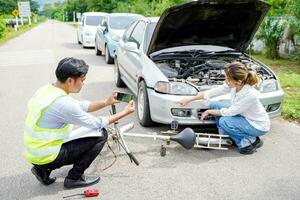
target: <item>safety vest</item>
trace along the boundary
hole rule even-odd
[[[51,104],[59,97],[67,95],[65,91],[50,84],[39,89],[30,100],[28,104],[28,109],[29,111],[26,120],[25,128],[24,132],[25,154],[26,159],[31,163],[41,165],[49,163],[55,160],[58,154],[63,143],[64,139],[68,138],[72,128],[71,124],[66,124],[63,128],[57,129],[43,128],[38,126],[38,122],[44,111],[47,107]]]

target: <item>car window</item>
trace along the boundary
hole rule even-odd
[[[132,22],[140,18],[139,16],[110,16],[109,21],[110,25],[109,23],[110,28],[115,29],[123,30],[127,28]]]
[[[145,39],[145,44],[147,45],[144,45],[144,50],[146,53],[146,48],[147,50],[150,43],[150,41],[152,37],[154,30],[156,26],[157,22],[152,22],[150,23],[149,23],[146,30]]]
[[[91,26],[97,26],[99,25],[103,18],[102,16],[87,16],[86,19],[86,23],[84,24]]]
[[[136,43],[138,48],[140,47],[141,42],[143,38],[145,27],[145,22],[140,21],[136,26],[133,31],[129,39],[129,42],[134,42]]]
[[[124,42],[127,42],[128,41],[133,29],[134,29],[134,28],[136,24],[136,22],[135,22],[131,24],[129,28],[125,31],[123,38]]]

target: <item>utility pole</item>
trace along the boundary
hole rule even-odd
[[[73,21],[74,25],[76,22],[75,15],[75,11],[73,11]]]

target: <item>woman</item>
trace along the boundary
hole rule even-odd
[[[225,70],[225,83],[219,87],[203,92],[198,93],[198,95],[180,100],[179,103],[182,107],[186,105],[191,101],[204,99],[208,100],[213,97],[223,95],[227,93],[231,93],[231,105],[226,105],[219,102],[212,102],[210,105],[210,109],[205,111],[202,115],[200,120],[203,121],[209,115],[215,116],[217,126],[220,134],[227,134],[236,144],[241,154],[253,154],[257,148],[261,147],[263,143],[259,137],[267,133],[270,128],[270,120],[267,113],[257,97],[257,90],[253,86],[257,84],[259,79],[257,75],[254,71],[249,71],[247,67],[243,64],[238,62],[235,62],[228,65]]]

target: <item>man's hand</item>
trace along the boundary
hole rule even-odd
[[[201,123],[204,123],[204,119],[209,115],[210,115],[210,110],[205,110],[207,111],[203,112],[200,119]]]
[[[190,101],[189,99],[185,98],[186,99],[182,99],[177,102],[179,104],[182,106],[186,106]]]
[[[112,95],[105,101],[105,105],[107,106],[112,105],[116,103],[120,103],[118,102],[120,101],[116,100],[117,96],[117,91],[113,91]]]
[[[131,100],[125,108],[124,111],[128,114],[129,114],[135,111],[135,104],[133,100]]]

